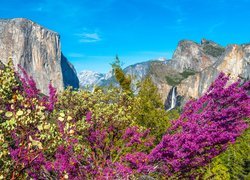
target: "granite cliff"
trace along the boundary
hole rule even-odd
[[[64,57],[61,51],[60,37],[58,33],[54,32],[43,27],[29,20],[22,18],[16,18],[14,19],[0,19],[0,60],[5,64],[8,60],[10,56],[13,60],[14,65],[17,70],[18,63],[26,70],[29,75],[33,76],[34,79],[42,93],[48,94],[48,85],[51,81],[52,83],[59,91],[65,89],[63,88],[70,85],[75,88],[79,88],[79,81],[77,77],[76,72],[72,64],[69,63],[66,57]]]
[[[190,98],[196,98],[202,95],[216,78],[221,71],[227,74],[230,74],[232,81],[240,78],[244,80],[249,79],[250,75],[250,45],[245,44],[241,45],[232,44],[225,47],[225,48],[218,45],[211,41],[202,40],[201,44],[197,44],[193,42],[191,45],[187,46],[183,45],[183,43],[180,43],[177,49],[174,54],[174,58],[166,64],[167,67],[175,70],[175,73],[171,74],[167,73],[164,74],[167,82],[159,82],[159,78],[155,78],[158,87],[163,99],[167,98],[168,93],[173,86],[177,87],[178,95],[182,97],[186,100]],[[197,58],[185,59],[191,64],[195,64],[195,66],[184,66],[184,68],[178,70],[174,67],[183,67],[183,62],[179,61],[184,53],[190,52],[194,46],[199,46],[199,53],[200,57],[196,59]],[[179,53],[178,48],[183,48],[185,51]]]
[[[180,40],[171,60],[161,61],[154,60],[129,66],[123,70],[125,73],[131,75],[133,78],[133,85],[145,77],[149,75],[157,86],[162,99],[165,103],[165,108],[167,109],[171,108],[171,97],[174,93],[176,96],[176,105],[180,105],[183,102],[191,98],[196,98],[202,95],[207,89],[212,82],[213,82],[220,72],[224,72],[231,75],[232,80],[236,80],[238,78],[245,80],[250,78],[250,44],[246,44],[240,45],[234,44],[223,47],[216,43],[205,39],[204,39],[199,43],[187,40]]]

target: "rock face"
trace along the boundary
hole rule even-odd
[[[250,45],[230,45],[226,47],[224,52],[217,59],[215,63],[208,67],[204,69],[200,72],[194,75],[189,77],[183,81],[183,82],[178,85],[179,92],[182,96],[196,98],[203,94],[218,75],[221,72],[223,72],[230,75],[233,82],[239,78],[245,80],[249,79],[250,75],[250,54],[249,49],[250,51]]]
[[[191,69],[197,72],[202,70],[211,65],[217,60],[216,58],[221,55],[224,51],[224,48],[210,41],[202,40],[202,41],[201,45],[197,43],[191,41],[185,40],[181,41],[180,41],[176,50],[174,53],[172,60],[172,67],[177,70],[179,71],[183,71],[186,69]]]
[[[37,84],[37,86],[44,94],[48,94],[48,86],[50,82],[59,90],[63,90],[66,86],[70,85],[75,88],[79,88],[79,82],[74,68],[62,54],[61,49],[60,40],[60,36],[56,33],[45,28],[29,20],[22,18],[17,18],[15,19],[0,19],[0,59],[3,63],[7,63],[9,57],[13,58],[12,59],[16,69],[17,69],[18,64],[26,70],[28,74],[32,76]]]
[[[200,44],[190,41],[181,41],[178,46],[173,56],[172,60],[170,60],[164,64],[152,64],[153,70],[151,75],[155,82],[158,88],[163,100],[166,100],[169,95],[170,91],[172,87],[176,87],[178,95],[184,102],[191,98],[196,98],[202,95],[208,88],[212,82],[213,82],[220,72],[223,72],[230,75],[232,80],[233,81],[239,78],[245,80],[249,79],[250,75],[250,52],[249,54],[250,45],[246,44],[242,45],[229,45],[224,48],[214,42],[203,39]]]
[[[222,47],[214,42],[203,39],[200,44],[195,42],[186,40],[180,41],[174,54],[171,60],[161,61],[151,61],[130,66],[124,69],[125,73],[129,74],[133,77],[136,77],[132,84],[135,85],[135,82],[139,81],[149,75],[158,88],[166,109],[170,108],[172,103],[171,100],[174,87],[175,87],[177,99],[176,104],[180,106],[180,101],[184,102],[191,98],[196,98],[202,95],[216,78],[220,72],[224,72],[230,74],[232,81],[240,78],[244,80],[250,79],[250,44],[237,45],[235,44]]]

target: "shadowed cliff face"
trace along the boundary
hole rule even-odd
[[[74,66],[69,62],[65,56],[61,53],[61,66],[62,70],[63,78],[64,87],[71,86],[75,88],[79,88],[79,80],[76,75],[77,74],[75,68],[74,70]]]
[[[32,76],[41,92],[48,95],[48,86],[51,80],[54,87],[56,87],[59,91],[64,89],[65,86],[70,85],[78,89],[77,77],[73,66],[69,64],[66,58],[63,57],[61,53],[60,36],[56,33],[45,28],[29,20],[22,18],[18,18],[14,19],[0,19],[0,59],[3,63],[7,63],[9,57],[12,57],[15,68],[18,69],[17,66],[19,64],[26,70],[28,74]]]

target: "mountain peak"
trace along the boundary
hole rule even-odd
[[[43,29],[48,32],[52,33],[58,36],[60,35],[56,32],[46,28],[43,26],[29,19],[25,18],[10,18],[12,19],[5,18],[7,19],[0,18],[0,26],[4,25],[5,24],[15,24],[15,25],[20,27],[24,29],[28,29],[36,27],[37,28]]]
[[[68,61],[66,57],[64,57],[61,51],[60,36],[55,32],[45,28],[42,26],[28,19],[24,18],[16,18],[12,19],[0,19],[0,59],[5,65],[11,56],[16,69],[18,65],[23,67],[28,74],[33,77],[38,87],[43,94],[48,94],[48,85],[51,83],[58,91],[63,90],[66,86],[70,85],[76,88],[80,87],[79,86],[79,81],[76,75],[74,67]]]
[[[214,42],[214,41],[203,38],[201,41],[201,45],[208,44],[215,45],[219,45],[219,44]]]
[[[94,71],[88,70],[84,70],[79,73],[78,72],[78,77],[80,81],[80,86],[84,88],[88,87],[93,88],[94,85],[98,85],[101,81],[105,79],[105,74],[99,73]]]

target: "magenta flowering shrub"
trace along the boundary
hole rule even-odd
[[[49,97],[46,96],[42,97],[44,98],[43,101],[45,106],[49,111],[53,111],[55,105],[57,101],[57,97],[56,90],[52,85],[50,82],[49,87]]]
[[[248,94],[250,87],[250,81],[243,84],[238,81],[226,87],[229,78],[222,73],[203,96],[197,100],[190,101],[185,107],[181,117],[173,122],[171,127],[167,130],[160,143],[154,147],[154,138],[150,134],[149,130],[136,125],[132,104],[134,104],[132,95],[117,89],[113,89],[105,92],[98,90],[92,93],[84,91],[75,92],[69,89],[58,95],[55,89],[49,84],[49,96],[41,95],[35,84],[34,80],[23,70],[23,76],[19,76],[21,82],[17,81],[13,70],[7,66],[4,70],[0,71],[0,174],[0,178],[7,179],[24,179],[28,178],[39,179],[127,179],[137,178],[142,175],[158,175],[163,177],[174,176],[180,177],[187,176],[197,176],[194,170],[209,163],[211,159],[225,150],[230,143],[234,143],[235,139],[240,136],[247,127],[244,119],[250,117],[250,98]]]
[[[10,93],[6,95],[1,94],[0,103],[0,132],[1,140],[0,167],[1,169],[0,176],[7,178],[5,179],[13,178],[11,179],[23,178],[27,175],[33,178],[45,177],[45,174],[40,170],[45,164],[45,160],[44,151],[47,149],[43,147],[47,142],[37,135],[45,136],[41,131],[41,126],[46,126],[46,129],[49,129],[49,123],[46,122],[47,118],[53,109],[52,109],[56,101],[56,91],[50,83],[50,92],[49,97],[40,94],[40,92],[36,87],[35,81],[20,67],[22,72],[22,76],[16,73],[8,66],[3,71],[2,69],[0,79],[11,80],[11,84],[5,81],[1,84],[0,89],[3,89],[8,83],[9,85],[5,91]],[[16,80],[18,76],[19,80]],[[51,132],[54,129],[50,129]]]
[[[99,91],[94,93],[84,92],[65,91],[58,97],[55,90],[50,83],[49,88],[49,96],[42,95],[36,87],[34,80],[22,69],[23,75],[18,75],[20,82],[15,81],[11,81],[6,101],[0,101],[1,113],[0,125],[1,129],[0,136],[4,143],[0,145],[4,153],[1,152],[0,169],[1,167],[0,176],[6,179],[23,179],[29,177],[35,179],[47,179],[51,178],[58,179],[81,179],[125,178],[130,177],[138,173],[137,167],[132,166],[129,161],[125,158],[128,153],[138,151],[149,150],[153,143],[153,138],[149,136],[149,131],[131,124],[133,121],[130,111],[131,98],[120,91],[116,90],[109,92],[107,97],[105,93]],[[14,79],[15,73],[5,72],[9,77]],[[0,86],[0,89],[6,86]]]
[[[171,127],[163,137],[161,142],[152,150],[149,156],[155,165],[156,171],[165,173],[169,176],[176,174],[182,176],[196,168],[204,166],[213,158],[223,152],[230,144],[235,142],[236,138],[240,136],[247,127],[247,123],[243,120],[250,117],[250,97],[248,93],[250,89],[250,83],[248,82],[242,85],[238,81],[226,87],[229,77],[224,74],[222,72],[205,94],[197,100],[193,100],[187,103],[182,114],[178,120],[174,121]]]
[[[57,97],[56,90],[52,85],[50,82],[49,87],[49,96],[45,96],[41,97],[41,95],[40,91],[36,86],[36,84],[33,78],[27,74],[27,73],[20,65],[18,66],[22,73],[23,74],[17,74],[21,82],[21,87],[23,90],[23,95],[28,99],[32,100],[32,98],[36,98],[41,101],[41,103],[48,109],[46,110],[52,111],[54,108],[54,106],[57,101]]]
[[[33,78],[27,74],[27,73],[20,65],[18,66],[22,73],[22,75],[17,74],[19,75],[18,76],[21,81],[23,90],[25,94],[28,98],[35,98],[39,95],[40,91],[36,86],[36,84]]]

